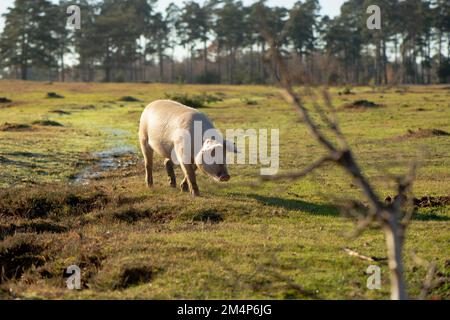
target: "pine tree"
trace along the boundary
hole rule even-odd
[[[56,64],[53,53],[58,44],[53,35],[55,25],[55,21],[51,19],[52,15],[52,4],[46,0],[27,1],[29,0],[15,0],[14,5],[5,15],[5,27],[0,39],[0,62],[3,67],[16,68],[20,69],[20,78],[24,80],[29,79],[30,66],[37,67],[45,67],[50,68]]]

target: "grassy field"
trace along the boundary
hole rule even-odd
[[[236,165],[229,168],[232,179],[228,184],[216,184],[200,173],[198,183],[202,196],[194,199],[176,189],[169,188],[161,157],[155,160],[154,189],[145,188],[142,159],[138,148],[137,131],[140,114],[147,103],[175,93],[213,96],[221,99],[202,109],[215,123],[218,128],[275,128],[280,130],[280,172],[303,168],[324,152],[311,138],[277,88],[260,86],[206,86],[151,84],[73,84],[0,81],[0,96],[11,100],[0,105],[0,298],[64,298],[89,299],[93,298],[158,299],[172,298],[227,299],[385,299],[389,297],[388,267],[384,261],[376,262],[382,269],[382,290],[368,290],[366,269],[371,263],[347,255],[342,248],[347,247],[369,256],[386,257],[383,233],[374,226],[356,239],[347,236],[354,228],[354,222],[341,216],[337,206],[347,199],[362,199],[357,189],[338,168],[330,165],[301,180],[293,182],[258,183],[259,166]],[[445,197],[450,195],[450,112],[450,86],[414,87],[385,88],[356,87],[346,95],[343,88],[332,88],[331,93],[342,127],[365,171],[382,197],[394,196],[393,183],[386,175],[404,172],[411,161],[417,160],[420,164],[414,190],[417,198],[428,196]],[[418,207],[407,235],[405,261],[409,295],[415,297],[420,291],[427,270],[414,262],[414,256],[436,263],[440,283],[429,293],[428,298],[450,299],[450,204],[442,202]],[[82,268],[82,291],[73,291],[66,289],[64,271],[72,263]],[[351,104],[362,99],[376,103],[379,107],[358,107]],[[122,101],[127,95],[140,101]],[[176,168],[177,178],[181,182],[181,171]]]

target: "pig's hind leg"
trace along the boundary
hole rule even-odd
[[[153,186],[153,177],[152,173],[153,165],[153,150],[150,146],[147,139],[141,137],[140,142],[141,148],[144,158],[145,168],[146,174],[145,179],[146,183],[149,188]]]
[[[173,162],[169,159],[166,159],[164,162],[165,167],[169,178],[169,182],[171,187],[176,188],[176,178],[174,170],[174,166]]]

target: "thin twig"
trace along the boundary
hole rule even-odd
[[[359,259],[368,261],[373,262],[384,261],[387,259],[385,258],[371,257],[363,255],[359,253],[358,252],[348,248],[343,248],[343,249],[348,255],[359,258]]]
[[[264,181],[288,180],[295,180],[305,176],[325,163],[331,161],[335,161],[339,158],[339,154],[335,153],[337,154],[332,154],[324,156],[314,162],[303,170],[299,172],[294,172],[276,175],[271,175],[261,176],[261,180]]]
[[[266,21],[261,19],[261,34],[269,45],[269,55],[274,63],[274,71],[280,75],[280,83],[284,89],[284,98],[291,103],[314,138],[329,151],[330,155],[321,158],[300,172],[281,175],[287,179],[294,179],[299,178],[319,167],[325,162],[332,160],[346,171],[352,178],[354,182],[361,190],[369,202],[369,211],[382,225],[386,238],[391,280],[391,299],[407,299],[403,271],[402,252],[403,248],[404,232],[407,225],[400,222],[403,203],[403,197],[411,192],[413,176],[397,180],[400,201],[387,205],[382,202],[369,181],[363,174],[361,169],[337,124],[336,117],[333,121],[326,115],[324,110],[313,100],[313,105],[315,109],[334,134],[337,141],[337,145],[327,138],[324,133],[312,118],[298,95],[294,91],[290,74],[286,63],[279,49],[279,43],[268,31]],[[325,94],[325,104],[332,109],[331,99]],[[368,226],[370,220],[362,220],[361,229]],[[279,180],[281,176],[271,178],[265,178],[265,180]]]

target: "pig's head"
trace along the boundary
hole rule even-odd
[[[203,144],[202,148],[195,158],[195,163],[200,170],[215,180],[220,182],[224,182],[229,181],[230,177],[227,170],[226,161],[226,152],[231,152],[238,153],[238,152],[233,142],[228,141],[224,140],[222,144],[217,141],[212,139],[206,139]]]

